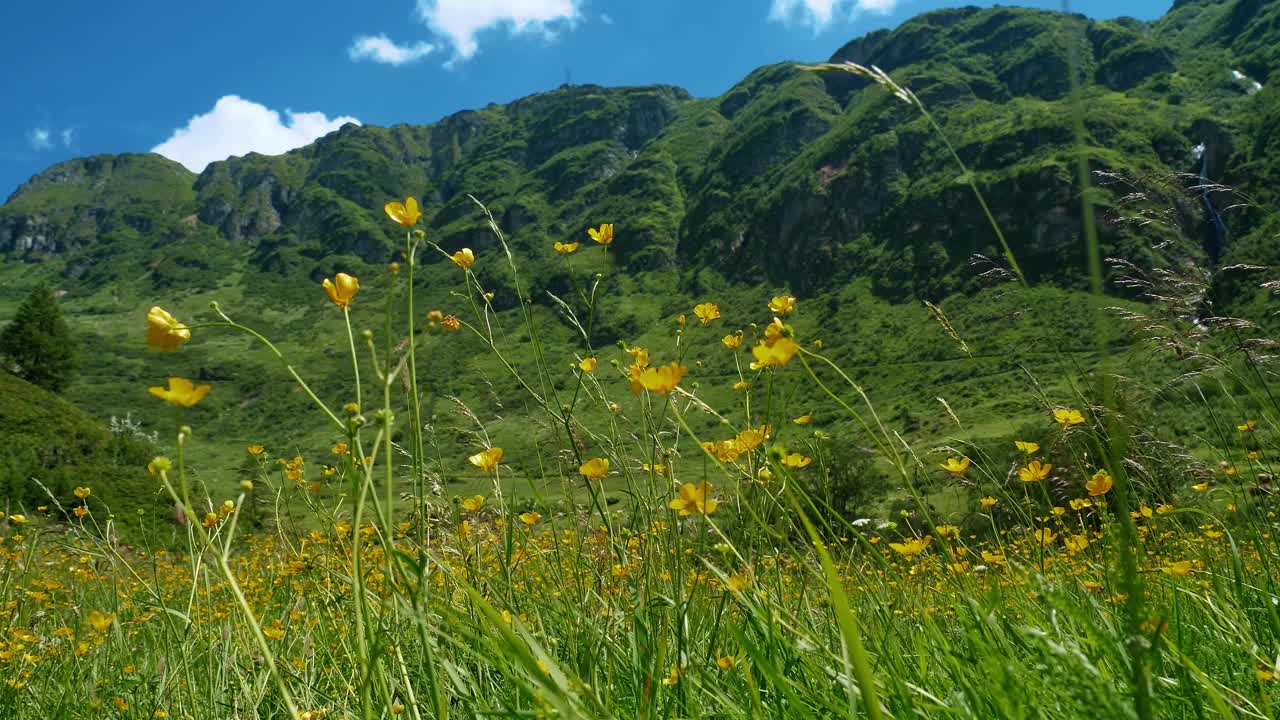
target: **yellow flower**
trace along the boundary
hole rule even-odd
[[[476,495],[462,500],[461,505],[464,510],[468,512],[477,512],[482,509],[485,503],[485,497],[481,495]]]
[[[322,284],[330,299],[338,307],[347,308],[360,289],[358,278],[344,273],[337,273],[333,281],[327,278],[323,280]]]
[[[1258,668],[1255,672],[1255,676],[1258,681],[1264,682],[1273,680],[1276,676],[1276,673],[1272,670],[1265,668]]]
[[[730,576],[726,584],[726,588],[732,592],[740,593],[750,588],[753,582],[752,569],[748,568]]]
[[[1072,552],[1082,552],[1089,546],[1090,542],[1086,534],[1080,534],[1068,537],[1064,540],[1064,544],[1067,549]]]
[[[392,220],[401,225],[407,227],[412,227],[417,224],[421,216],[416,198],[412,197],[408,197],[403,204],[394,201],[386,203],[384,207],[385,212]]]
[[[1037,482],[1045,479],[1049,474],[1052,468],[1051,464],[1043,464],[1039,461],[1033,461],[1027,466],[1019,469],[1019,478],[1024,482]]]
[[[965,456],[960,458],[949,458],[939,466],[946,471],[956,476],[963,476],[971,464],[971,460]]]
[[[794,469],[798,469],[806,467],[812,463],[812,458],[798,453],[791,453],[782,458],[782,464],[786,467]]]
[[[93,493],[89,487],[84,487],[78,486],[72,491],[76,498],[83,499],[88,497]]]
[[[503,455],[503,451],[501,447],[492,447],[469,457],[468,460],[471,464],[487,472],[492,472],[498,465]]]
[[[17,513],[8,515],[9,521],[14,524],[19,525],[26,524],[27,520],[23,514],[15,514]]]
[[[716,650],[716,663],[718,668],[725,671],[730,670],[736,665],[737,660],[735,656],[731,655],[726,656],[722,655],[718,647]]]
[[[603,245],[607,245],[611,244],[614,238],[614,233],[613,224],[602,224],[598,230],[593,228],[588,228],[588,235],[597,243]]]
[[[792,422],[797,425],[803,426],[810,424],[812,418],[810,414],[807,414],[794,418]]]
[[[475,257],[473,251],[469,248],[464,247],[450,256],[452,260],[459,268],[466,269],[471,268],[475,261]]]
[[[1073,425],[1083,424],[1085,420],[1082,414],[1079,410],[1064,408],[1058,408],[1053,411],[1054,420],[1058,422],[1064,429]]]
[[[454,331],[460,329],[461,323],[457,317],[453,315],[448,315],[442,320],[441,325],[445,330]]]
[[[191,331],[187,326],[179,322],[169,313],[158,306],[149,309],[147,317],[148,325],[146,342],[149,349],[153,351],[171,352],[176,350],[182,345],[191,339]]]
[[[709,482],[704,481],[699,484],[685,483],[680,487],[678,497],[674,498],[669,504],[670,509],[678,511],[680,516],[688,516],[696,514],[709,515],[713,513],[718,506],[718,501],[708,497],[712,488]]]
[[[1198,493],[1204,493],[1208,491],[1209,487],[1209,483],[1207,481],[1202,483],[1191,486],[1192,490]]]
[[[702,325],[706,325],[711,321],[721,317],[720,309],[715,303],[703,303],[695,306],[694,313],[699,319]]]
[[[251,456],[258,456],[262,454],[265,450],[264,446],[258,444],[248,446],[247,451]]]
[[[278,641],[284,638],[285,634],[284,629],[276,626],[266,627],[262,629],[263,635],[267,638],[274,641]]]
[[[331,449],[331,453],[335,455],[345,455],[349,453],[349,448],[347,443],[341,443],[341,442],[334,445]]]
[[[957,526],[951,525],[939,525],[934,528],[936,535],[942,538],[957,539],[959,538],[960,530]]]
[[[520,514],[518,517],[521,522],[527,526],[531,527],[537,524],[541,518],[541,514],[535,511],[529,511]]]
[[[592,356],[581,360],[578,364],[578,368],[585,373],[592,373],[598,367],[598,360]]]
[[[610,465],[609,460],[605,458],[592,458],[580,466],[579,471],[587,480],[599,480],[603,478],[608,474]]]
[[[767,367],[782,366],[788,363],[799,350],[800,346],[792,340],[784,336],[779,336],[771,342],[767,341],[759,343],[752,348],[752,355],[756,360],[750,364],[751,369],[756,370]]]
[[[668,394],[678,386],[686,371],[684,366],[674,362],[665,366],[645,368],[634,374],[633,380],[642,388],[661,394]]]
[[[572,254],[578,250],[581,244],[577,242],[568,243],[554,242],[554,250],[558,253],[564,255]]]
[[[200,402],[211,389],[211,385],[194,386],[190,380],[180,377],[169,377],[168,382],[168,388],[158,387],[147,388],[151,394],[174,405],[184,407],[191,407]]]
[[[1237,426],[1237,430],[1241,432],[1247,432],[1251,431],[1256,428],[1256,421],[1252,420],[1247,420],[1245,423]]]
[[[1069,501],[1069,505],[1073,511],[1079,511],[1089,507],[1091,507],[1095,504],[1089,498],[1077,498]]]
[[[1020,451],[1028,455],[1033,454],[1038,451],[1040,447],[1038,443],[1018,440],[1015,443],[1016,448]]]
[[[745,381],[739,380],[731,387],[735,391],[740,391],[745,390],[750,386]]]
[[[90,514],[89,510],[84,506],[77,506],[72,510],[76,517],[82,519]]]
[[[212,512],[208,512],[203,516],[202,526],[206,529],[211,529],[219,520],[218,515]]]
[[[989,509],[997,505],[999,501],[995,498],[991,496],[985,496],[980,499],[980,505],[982,509]]]
[[[1113,480],[1106,470],[1099,470],[1086,483],[1086,488],[1090,496],[1093,497],[1104,495],[1110,491],[1114,484]]]
[[[794,311],[796,306],[796,298],[789,295],[774,296],[768,303],[768,309],[774,313],[780,315],[788,314]]]
[[[1167,563],[1161,568],[1161,572],[1172,577],[1183,577],[1190,573],[1193,568],[1190,560],[1181,560],[1171,563]]]
[[[89,624],[94,631],[99,633],[104,632],[116,621],[113,615],[96,610],[91,610],[87,618]]]
[[[890,548],[899,554],[907,558],[913,558],[923,553],[932,541],[932,536],[927,536],[923,538],[911,538],[903,543],[890,543]]]
[[[1171,505],[1167,504],[1160,504],[1156,509],[1156,513],[1163,515],[1171,513],[1175,511],[1175,507]]]
[[[158,476],[162,472],[166,472],[172,468],[172,461],[168,458],[164,456],[157,456],[150,461],[147,466],[148,472],[154,476]]]
[[[1049,528],[1042,528],[1035,531],[1033,535],[1041,545],[1049,545],[1056,539],[1057,535]]]
[[[732,334],[724,336],[721,341],[726,347],[732,350],[740,349],[744,338],[742,331],[739,330]]]

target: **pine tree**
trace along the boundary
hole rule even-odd
[[[22,379],[53,392],[60,392],[67,387],[76,375],[79,367],[76,343],[51,291],[42,283],[35,287],[19,308],[14,318],[0,334],[0,366],[8,369]]]

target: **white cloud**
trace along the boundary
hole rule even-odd
[[[823,30],[840,15],[850,19],[861,12],[884,14],[893,12],[899,0],[773,0],[768,19],[789,24],[793,22],[811,26],[815,32]]]
[[[367,60],[398,66],[416,61],[430,54],[435,48],[431,43],[419,42],[413,45],[398,45],[384,34],[376,36],[358,36],[348,50],[349,57],[354,61]]]
[[[431,31],[449,40],[459,59],[468,59],[478,51],[477,36],[481,31],[505,25],[511,34],[539,33],[553,38],[557,26],[564,25],[571,27],[581,18],[579,8],[581,0],[417,0],[417,15]]]
[[[209,163],[252,152],[275,156],[307,144],[349,122],[360,124],[357,118],[346,116],[330,119],[320,112],[296,112],[285,109],[283,122],[281,114],[262,105],[233,95],[221,97],[210,112],[192,117],[186,127],[177,129],[167,141],[153,148],[154,152],[179,162],[194,172],[201,172]]]
[[[38,127],[29,130],[26,134],[27,141],[32,150],[40,151],[52,149],[54,145],[52,139],[52,133],[50,129],[46,127]]]
[[[60,133],[61,142],[63,146],[69,148],[74,141],[75,132],[74,128],[65,128]]]
[[[614,23],[614,19],[610,15],[602,13],[599,18],[602,23],[607,25],[611,25]]]

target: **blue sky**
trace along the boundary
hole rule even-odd
[[[62,10],[75,20],[56,21],[42,2],[1,3],[0,88],[6,110],[0,114],[0,200],[34,174],[59,161],[82,155],[156,150],[198,171],[210,160],[253,150],[273,154],[301,145],[353,118],[365,124],[428,123],[462,109],[503,102],[558,86],[570,71],[574,82],[613,85],[667,83],[682,86],[698,96],[719,95],[757,66],[780,61],[825,59],[844,42],[878,28],[891,27],[920,12],[967,3],[932,0],[381,0],[370,3],[334,0],[227,0],[221,3],[150,0],[102,2],[76,1]],[[1072,10],[1096,17],[1156,18],[1168,8],[1167,0],[1075,0]],[[1060,1],[1017,3],[1058,10]]]

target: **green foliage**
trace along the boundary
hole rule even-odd
[[[0,333],[0,358],[8,367],[4,368],[29,382],[53,392],[62,392],[75,378],[80,364],[77,345],[52,292],[45,284],[38,284],[18,308],[14,317]]]

